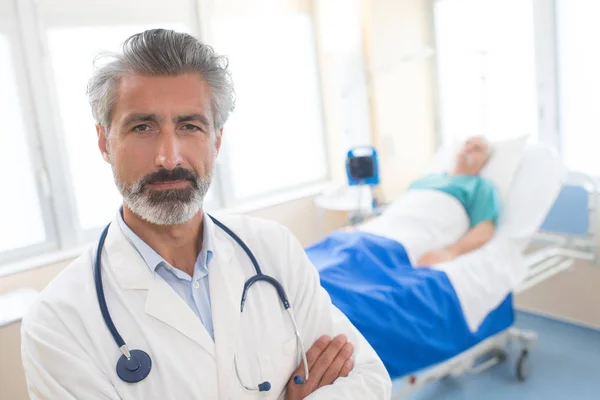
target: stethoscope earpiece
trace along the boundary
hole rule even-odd
[[[305,382],[305,378],[299,375],[295,375],[293,379],[293,382],[298,385],[304,384]]]
[[[129,360],[124,354],[119,358],[116,369],[117,374],[120,379],[128,383],[138,383],[147,377],[151,370],[152,364],[150,356],[145,352],[141,350],[131,350]]]
[[[271,385],[270,382],[266,381],[258,385],[259,392],[266,392],[270,390],[271,389]]]

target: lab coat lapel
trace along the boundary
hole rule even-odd
[[[214,357],[214,343],[201,321],[184,300],[158,275],[150,270],[143,259],[135,249],[127,240],[119,228],[116,219],[111,225],[105,246],[112,271],[121,287],[126,290],[148,290],[145,306],[145,312],[153,317],[170,326],[202,347]]]
[[[103,260],[108,260],[108,267],[120,286],[124,289],[148,289],[149,284],[152,279],[152,273],[142,258],[132,245],[128,242],[120,228],[116,218],[115,218],[110,225],[104,246],[104,250],[102,254]],[[104,263],[103,268],[107,267]]]
[[[215,344],[218,370],[219,390],[219,398],[228,399],[234,373],[234,352],[238,344],[240,333],[240,306],[241,296],[245,280],[244,269],[245,262],[239,259],[241,249],[234,245],[232,239],[218,227],[213,226],[215,242],[214,260],[209,267],[209,277],[215,339]]]
[[[143,259],[131,244],[127,240],[120,229],[116,217],[112,222],[107,236],[102,256],[103,260],[108,259],[108,266],[121,288],[126,289],[147,289],[153,274],[146,265]],[[108,267],[104,263],[103,268]]]
[[[148,295],[145,306],[146,313],[175,329],[202,347],[210,354],[214,357],[214,343],[201,321],[198,317],[179,295],[158,275],[154,273],[154,278],[149,285]]]

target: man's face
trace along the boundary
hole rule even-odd
[[[460,152],[457,157],[455,170],[463,174],[476,175],[480,173],[489,156],[489,149],[486,141],[481,138],[470,138],[463,145]]]
[[[214,163],[220,147],[222,130],[215,131],[213,113],[210,100],[210,87],[198,74],[190,73],[177,76],[152,76],[130,75],[123,77],[118,84],[110,131],[106,133],[102,126],[97,126],[99,147],[105,158],[112,166],[115,181],[127,207],[142,219],[155,224],[168,225],[182,223],[193,217],[200,209],[211,182]]]

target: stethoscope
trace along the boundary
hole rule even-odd
[[[97,249],[94,270],[94,280],[99,305],[105,323],[122,354],[117,363],[116,372],[120,379],[128,383],[138,383],[147,377],[151,371],[152,361],[147,352],[138,349],[130,350],[115,326],[108,310],[105,298],[101,277],[101,254],[110,224],[108,224],[101,235]],[[279,298],[291,319],[299,348],[301,353],[305,376],[295,375],[293,381],[297,384],[303,384],[309,377],[308,363],[304,346],[289,301],[281,284],[273,277],[263,274],[257,261],[250,249],[236,234],[218,220],[209,215],[211,220],[239,244],[250,259],[257,273],[246,281],[243,289],[240,310],[242,314],[249,289],[257,281],[264,281],[270,284],[276,289]],[[271,390],[271,384],[268,380],[254,386],[247,386],[241,379],[237,364],[237,358],[234,352],[234,362],[236,374],[240,383],[246,390],[264,392]]]

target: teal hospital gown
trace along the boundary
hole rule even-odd
[[[446,193],[454,197],[461,203],[469,217],[471,228],[482,222],[490,220],[496,225],[501,206],[498,193],[492,182],[478,175],[457,175],[455,176],[443,173],[428,175],[416,181],[410,185],[409,190],[423,189],[436,190]]]

